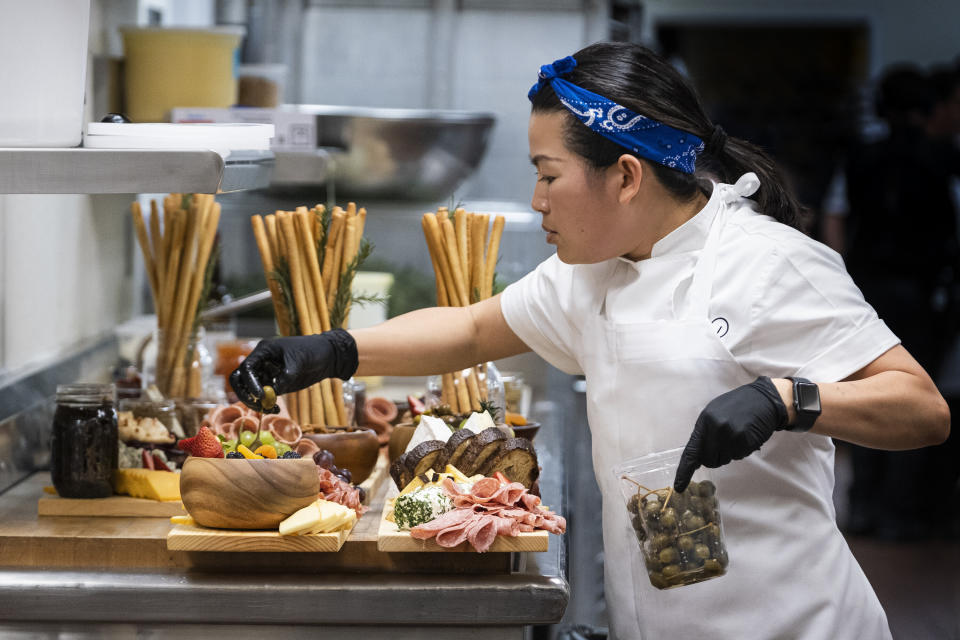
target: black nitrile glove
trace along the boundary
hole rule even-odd
[[[770,378],[763,376],[751,383],[738,387],[711,400],[699,415],[693,431],[682,454],[675,478],[674,489],[680,493],[685,490],[697,468],[702,465],[712,469],[745,457],[757,450],[769,439],[774,432],[787,426],[788,416],[786,407]]]
[[[309,387],[323,379],[335,377],[348,380],[358,368],[358,355],[355,339],[342,328],[314,335],[286,337],[262,340],[255,348],[231,374],[229,380],[233,389],[241,401],[254,410],[275,413],[280,412],[277,406],[265,411],[261,405],[264,385],[272,386],[278,396]]]

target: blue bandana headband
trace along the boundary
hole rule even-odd
[[[528,94],[530,101],[549,82],[561,103],[586,126],[597,133],[647,159],[688,174],[694,173],[696,157],[705,147],[703,140],[692,134],[674,128],[634,112],[610,100],[563,79],[578,63],[573,57],[568,56],[540,68],[537,83],[532,86]]]

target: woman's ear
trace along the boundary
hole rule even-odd
[[[639,192],[643,177],[643,172],[644,168],[642,162],[635,156],[628,154],[624,154],[619,157],[616,165],[617,177],[619,182],[618,187],[618,201],[622,204],[626,204],[633,200]]]

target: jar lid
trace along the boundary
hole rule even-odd
[[[111,383],[71,383],[73,384],[58,385],[56,389],[56,399],[58,403],[85,404],[113,404],[116,392],[115,384]]]

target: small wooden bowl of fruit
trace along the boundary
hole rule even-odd
[[[181,499],[188,512],[199,525],[216,528],[233,529],[276,529],[285,518],[316,500],[319,492],[319,476],[312,458],[209,458],[190,456],[183,465],[180,480]]]
[[[380,446],[376,432],[369,428],[332,426],[325,426],[321,432],[306,433],[303,437],[311,440],[316,443],[321,450],[325,449],[331,452],[340,468],[350,470],[352,483],[359,484],[369,477],[378,459]],[[310,424],[304,428],[310,431]]]

